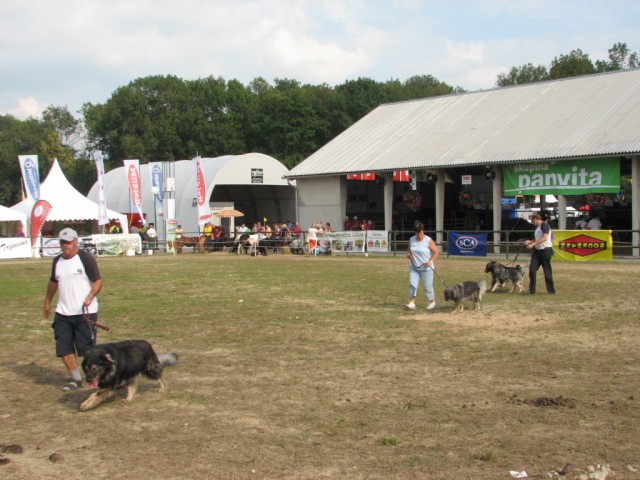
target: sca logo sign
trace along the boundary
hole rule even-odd
[[[478,245],[478,239],[471,236],[461,236],[456,239],[455,243],[457,247],[461,250],[474,250]]]
[[[581,256],[586,256],[607,250],[607,241],[599,239],[583,234],[560,241],[558,246],[561,251],[565,251],[574,255]]]

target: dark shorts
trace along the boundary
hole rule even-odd
[[[59,357],[71,354],[75,354],[79,356],[84,356],[95,343],[96,333],[96,327],[88,324],[83,315],[65,316],[56,312],[52,326],[56,343],[56,355]],[[92,322],[97,322],[97,313],[89,315]]]

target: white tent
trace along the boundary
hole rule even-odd
[[[21,222],[23,231],[26,233],[26,224],[27,216],[23,213],[4,206],[0,206],[0,234],[5,237],[13,237],[15,233],[15,222]]]
[[[226,206],[240,210],[246,215],[241,220],[247,222],[261,220],[266,217],[272,221],[279,220],[295,219],[295,182],[289,182],[284,178],[290,171],[275,158],[259,153],[249,153],[241,155],[230,155],[213,158],[201,158],[201,165],[206,181],[206,197],[209,203],[223,202]],[[175,218],[189,235],[199,231],[197,209],[195,202],[196,190],[195,160],[181,160],[174,163],[175,197]],[[105,176],[106,204],[120,211],[132,211],[128,182],[123,166],[108,171]],[[148,164],[141,164],[140,169],[142,208],[147,217],[147,221],[157,222],[156,228],[160,238],[164,239],[164,230],[162,225],[166,218],[154,215],[154,197],[151,193],[151,184]],[[88,194],[89,199],[98,199],[98,187],[95,183]],[[164,212],[168,211],[167,199],[165,195]],[[214,195],[214,189],[220,191],[219,195]]]
[[[52,209],[47,219],[49,221],[74,221],[97,220],[99,212],[98,204],[90,200],[75,189],[69,182],[62,171],[57,160],[55,160],[45,180],[40,185],[40,198],[47,201],[52,205]],[[28,198],[10,208],[20,212],[30,218],[34,203],[32,199]],[[124,234],[128,233],[127,216],[111,210],[107,210],[108,218],[119,220]]]

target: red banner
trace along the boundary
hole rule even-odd
[[[139,160],[123,160],[125,171],[130,189],[131,199],[136,209],[145,223],[142,207],[142,202],[141,181],[139,171]]]
[[[31,214],[31,228],[30,232],[32,247],[34,246],[36,241],[40,234],[40,232],[52,208],[51,204],[45,200],[38,200],[34,205]]]
[[[409,170],[402,170],[398,171],[394,171],[394,175],[393,177],[394,181],[401,182],[408,182],[411,180],[410,177]]]
[[[208,202],[208,198],[206,197],[207,191],[205,176],[201,166],[201,157],[195,157],[196,171],[196,189],[197,201],[198,225],[203,225],[211,221],[211,210]]]
[[[371,172],[367,173],[357,174],[347,174],[347,180],[351,180],[376,181],[376,174]],[[393,180],[397,182],[410,182],[409,170],[402,170],[398,171],[393,171]]]

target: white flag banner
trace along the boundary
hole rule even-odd
[[[22,173],[24,183],[26,187],[27,194],[27,198],[30,198],[33,202],[37,202],[40,198],[40,181],[38,159],[38,155],[22,155],[18,157]]]
[[[146,221],[143,214],[142,207],[142,203],[141,180],[139,172],[139,160],[135,159],[133,160],[123,160],[125,168],[125,174],[126,174],[130,190],[131,201],[139,214],[144,225],[146,225]]]
[[[164,216],[163,207],[163,177],[162,162],[148,162],[148,168],[151,182],[152,190],[154,193],[154,199],[156,212],[158,216]]]
[[[105,175],[102,151],[93,150],[92,153],[96,166],[97,172],[98,196],[98,225],[105,225],[109,223],[108,214],[107,215],[106,197],[104,181],[104,177]]]
[[[207,193],[207,188],[204,173],[201,167],[201,157],[199,156],[194,158],[196,171],[196,189],[197,187],[196,195],[197,203],[198,225],[203,225],[211,221],[211,211],[208,200]]]

